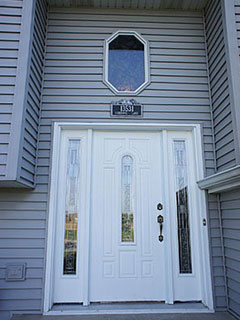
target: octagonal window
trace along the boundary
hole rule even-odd
[[[115,93],[122,94],[131,93],[135,94],[139,92],[148,82],[147,48],[146,41],[140,37],[137,33],[133,32],[129,33],[119,32],[106,41],[106,71],[105,78],[106,82]]]

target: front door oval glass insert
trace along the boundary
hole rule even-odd
[[[128,242],[133,243],[134,241],[134,224],[133,201],[133,159],[130,155],[125,155],[122,159],[122,197],[121,230],[121,242]]]

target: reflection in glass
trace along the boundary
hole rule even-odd
[[[78,225],[79,203],[79,180],[80,158],[80,140],[69,140],[68,152],[67,167],[66,191],[65,214],[65,226],[64,249],[64,255],[63,274],[68,274],[75,275],[77,266],[77,235]]]
[[[130,91],[134,91],[143,84],[145,80],[144,59],[144,47],[143,43],[138,40],[135,36],[129,35],[119,35],[113,40],[109,44],[108,72],[108,79],[111,84],[119,91],[126,92]]]
[[[122,159],[122,216],[121,223],[122,227],[121,234],[121,241],[124,242],[134,242],[134,227],[133,204],[133,160],[131,156],[124,156]]]
[[[192,273],[191,248],[190,238],[189,217],[188,201],[187,168],[186,156],[185,141],[180,141],[176,140],[174,143],[175,172],[176,176],[176,196],[177,210],[178,232],[179,258],[180,273]]]

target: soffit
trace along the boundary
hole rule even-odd
[[[55,7],[67,7],[65,8],[74,7],[86,7],[101,8],[136,9],[148,9],[152,10],[167,9],[192,10],[202,10],[205,6],[208,0],[48,0],[50,6]]]

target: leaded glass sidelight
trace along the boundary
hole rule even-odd
[[[143,87],[148,83],[148,71],[147,46],[146,41],[135,32],[118,32],[106,41],[106,67],[105,80],[108,85],[117,93],[121,94],[128,93],[136,93]]]
[[[77,249],[78,227],[79,203],[79,182],[80,160],[80,140],[69,140],[68,150],[67,167],[66,190],[65,213],[65,222],[64,245],[63,275],[75,275],[77,266]]]
[[[121,241],[124,242],[134,242],[134,225],[133,202],[133,159],[131,156],[127,155],[122,158],[122,173],[121,171],[122,177],[121,176],[122,182],[122,191],[121,189],[122,197],[121,230]]]
[[[189,220],[188,189],[187,165],[186,156],[186,150],[185,141],[176,140],[173,142],[174,150],[175,167],[176,183],[176,196],[177,212],[178,234],[179,260],[179,268],[180,273],[184,274],[188,274],[192,273],[191,247],[190,233]]]

